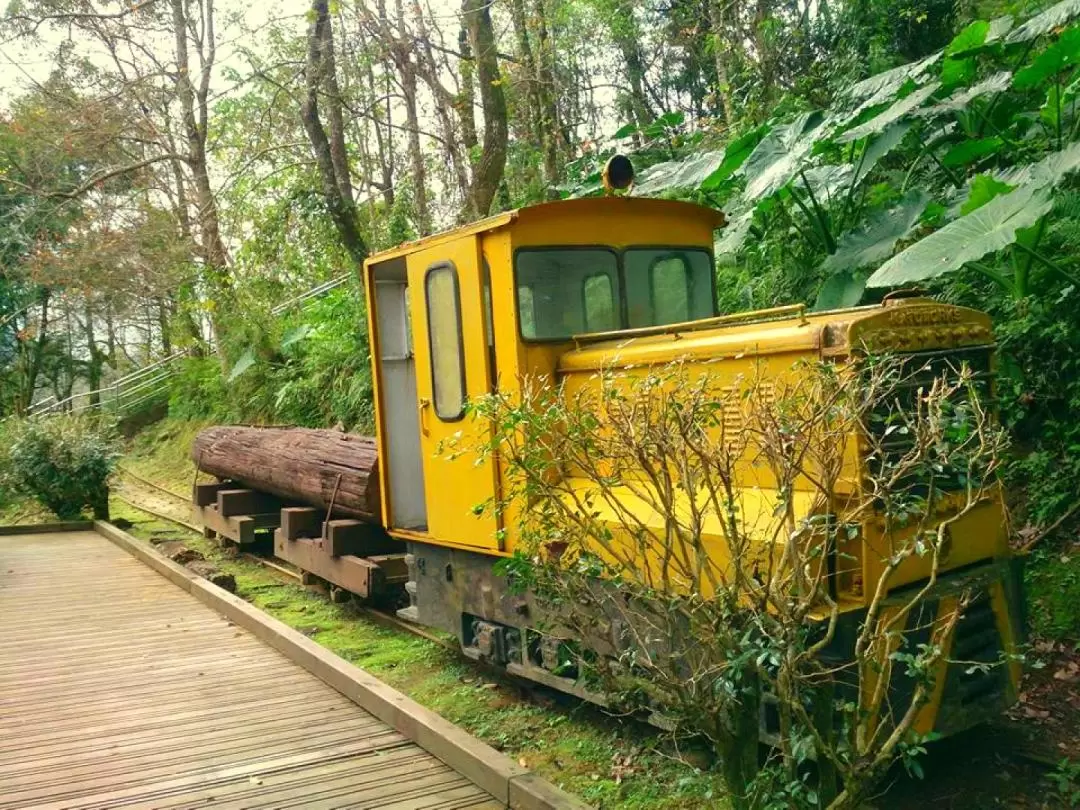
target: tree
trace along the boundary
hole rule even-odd
[[[334,40],[327,0],[313,0],[311,11],[312,19],[308,33],[307,88],[301,111],[304,127],[313,150],[322,184],[325,203],[343,244],[358,267],[367,256],[367,246],[359,228],[346,145],[341,93],[338,84],[334,54]],[[328,134],[320,117],[320,94],[329,124]]]

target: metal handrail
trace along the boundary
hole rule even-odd
[[[54,393],[31,405],[26,412],[30,416],[41,416],[65,410],[78,413],[97,407],[109,406],[119,410],[133,407],[153,397],[166,387],[167,380],[174,372],[170,366],[175,361],[189,355],[188,350],[180,350],[119,377],[107,386],[91,391],[74,393],[58,401]],[[292,307],[344,285],[354,277],[354,273],[349,272],[324,282],[272,308],[271,314],[276,316],[282,314]],[[134,393],[148,388],[154,389],[132,401],[127,398]],[[160,369],[165,370],[148,380],[147,376]],[[90,400],[98,395],[98,402],[94,405]],[[77,405],[79,400],[89,400]],[[104,395],[110,393],[108,400]]]

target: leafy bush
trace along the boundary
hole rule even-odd
[[[0,462],[0,483],[8,491],[33,497],[61,519],[79,518],[88,507],[97,519],[108,519],[108,481],[119,455],[118,443],[111,429],[89,419],[63,416],[41,420],[27,420],[8,429],[9,443]]]
[[[174,418],[207,421],[288,424],[315,428],[341,425],[350,430],[370,433],[374,425],[373,394],[365,312],[362,293],[356,284],[347,284],[309,301],[294,312],[279,317],[265,312],[235,325],[230,345],[225,348],[230,362],[225,374],[218,356],[186,359],[172,380],[169,413]]]
[[[207,420],[224,419],[227,415],[228,392],[223,379],[220,363],[215,357],[189,357],[178,363],[178,371],[170,380],[169,414],[175,418],[195,420]]]

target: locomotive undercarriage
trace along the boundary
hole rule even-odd
[[[572,649],[577,640],[554,638],[535,629],[555,625],[531,595],[511,589],[506,578],[495,573],[490,555],[419,543],[409,543],[407,557],[409,606],[398,611],[400,618],[440,629],[457,637],[466,656],[506,670],[508,674],[531,680],[601,705],[608,704],[603,695],[577,676]],[[940,733],[955,733],[999,714],[1011,702],[1007,668],[1002,665],[1003,641],[1000,624],[1003,616],[1022,636],[1024,617],[1013,612],[1022,575],[1016,559],[1005,562],[992,561],[965,567],[942,577],[920,610],[911,614],[903,633],[910,645],[928,642],[928,616],[937,611],[940,601],[963,590],[979,594],[972,600],[954,631],[953,652],[946,666],[944,689],[934,729]],[[832,643],[822,656],[835,664],[853,659],[855,639],[865,611],[854,610],[841,615]],[[611,624],[600,619],[596,636],[583,646],[616,655],[620,643]],[[900,706],[915,685],[900,667],[895,667],[889,687],[890,699]],[[780,729],[775,707],[766,695],[762,700],[761,737],[768,743]],[[853,697],[858,685],[841,676],[836,686]],[[899,605],[908,599],[906,591],[922,585],[915,583],[893,597]],[[664,726],[663,715],[657,712],[649,720]]]

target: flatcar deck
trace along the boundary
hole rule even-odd
[[[87,530],[0,536],[0,808],[344,808],[498,808],[506,805],[294,662],[95,532]]]

